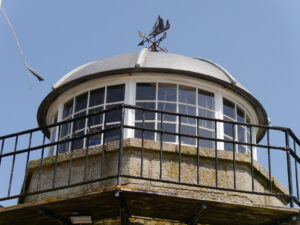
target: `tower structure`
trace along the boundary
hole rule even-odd
[[[296,151],[300,144],[299,140],[290,129],[268,126],[268,118],[265,110],[258,100],[229,73],[223,68],[215,63],[205,59],[188,57],[181,55],[157,52],[143,49],[139,52],[115,56],[81,66],[72,71],[59,80],[40,105],[37,116],[40,128],[44,135],[43,144],[31,147],[23,152],[40,151],[42,155],[37,159],[26,162],[24,183],[18,196],[20,205],[7,209],[0,209],[0,224],[23,224],[31,219],[31,224],[52,224],[56,222],[63,224],[89,223],[91,219],[96,224],[143,224],[158,222],[164,224],[271,224],[275,222],[297,222],[299,210],[292,207],[299,202],[298,179],[297,168],[300,161]],[[271,173],[271,153],[274,149],[285,152],[287,163],[288,187],[284,187]],[[284,146],[272,146],[269,141],[270,130],[281,131],[286,141]],[[257,161],[257,151],[268,151],[269,168],[262,167]],[[3,149],[5,139],[26,134],[32,135],[37,129],[13,136],[1,137]],[[259,144],[264,137],[268,140],[266,144]],[[4,154],[2,158],[9,156]]]

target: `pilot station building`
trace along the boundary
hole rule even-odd
[[[297,152],[300,141],[289,128],[270,127],[266,111],[259,101],[226,70],[214,62],[204,59],[142,49],[140,52],[115,56],[81,66],[68,73],[58,81],[39,107],[37,117],[40,128],[0,137],[2,145],[1,158],[14,157],[18,154],[24,154],[24,182],[18,193],[13,196],[10,192],[12,179],[7,179],[8,195],[2,196],[0,200],[18,199],[18,205],[0,208],[0,224],[35,224],[229,224],[297,224],[299,209],[298,170],[299,158]],[[271,174],[272,151],[283,151],[286,164],[285,169],[289,182],[285,187]],[[14,149],[9,153],[5,153],[5,140],[14,138],[18,142],[19,136],[27,135],[29,144],[33,135],[38,132],[42,134],[41,143],[20,150]],[[273,146],[270,142],[270,133],[274,130],[281,132],[285,141],[285,146]],[[268,164],[266,168],[259,164],[257,151],[266,151]],[[27,156],[37,151],[38,155],[34,160]],[[15,167],[13,162],[9,168],[12,173]]]

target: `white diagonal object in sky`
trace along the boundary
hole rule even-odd
[[[1,9],[2,0],[0,0],[0,7]]]

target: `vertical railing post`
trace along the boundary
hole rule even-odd
[[[214,120],[215,132],[215,136],[214,134],[215,140],[215,169],[216,181],[215,186],[218,187],[218,149],[217,144],[218,146],[217,137],[218,139],[217,133],[218,129],[217,131],[217,122],[218,121]]]
[[[52,189],[56,188],[55,187],[56,177],[56,172],[58,161],[58,156],[60,148],[60,146],[61,146],[67,142],[64,142],[62,143],[61,144],[57,146],[55,158],[54,168],[52,182]],[[58,135],[59,139],[57,140],[60,140],[61,130],[63,125],[59,125],[58,128]]]
[[[29,164],[30,154],[30,150],[29,150],[31,147],[32,136],[32,132],[31,131],[29,135],[28,146],[27,156],[26,160],[24,177],[26,178],[27,176],[27,172]],[[24,196],[25,192],[25,186],[23,186],[21,192],[21,196]]]
[[[269,177],[269,181],[270,193],[272,193],[273,192],[272,187],[272,180],[271,165],[271,159],[270,144],[270,132],[268,127],[267,129],[267,138],[268,154],[268,161]]]
[[[298,176],[298,163],[296,157],[295,160],[295,169],[296,183],[297,199],[299,202],[299,191]],[[293,138],[294,146],[294,152],[297,157],[297,151],[295,137]]]
[[[122,168],[122,164],[123,150],[123,135],[124,131],[123,131],[125,111],[124,105],[122,105],[121,110],[122,111],[121,114],[120,129],[120,133],[119,150],[118,167],[117,184],[117,185],[121,185]]]
[[[179,115],[179,125],[178,129],[179,137],[179,155],[178,168],[179,170],[178,173],[179,171],[178,176],[178,181],[181,182],[181,118],[182,120],[181,115]]]
[[[41,180],[42,170],[43,164],[44,154],[45,146],[44,148],[46,137],[45,133],[44,135],[43,133],[43,146],[41,152],[41,157],[40,161],[39,172],[37,184],[37,191],[40,191],[41,185]]]
[[[162,163],[163,157],[163,130],[162,132],[163,126],[163,117],[164,115],[161,111],[160,113],[161,120],[160,123],[160,172],[159,179],[162,179],[162,167],[163,161]]]
[[[18,136],[15,136],[15,140],[14,151],[12,164],[11,168],[10,177],[8,191],[8,196],[7,194],[8,198],[10,196],[12,183],[14,170],[16,156],[15,152],[17,151],[18,137],[20,136],[16,135]]]
[[[234,189],[236,189],[236,147],[237,149],[236,142],[236,135],[237,137],[235,129],[236,127],[234,123],[232,123],[233,137],[233,175],[234,185]]]
[[[290,153],[289,136],[289,131],[288,128],[285,132],[286,149],[287,161],[287,166],[288,178],[289,194],[291,196],[293,196],[293,190],[292,179],[291,164]],[[294,206],[293,198],[289,198],[291,199],[290,206],[291,207],[293,208]]]
[[[71,184],[72,169],[73,159],[73,153],[75,145],[74,143],[79,139],[76,139],[74,140],[69,142],[70,144],[69,148],[70,154],[69,166],[68,175],[68,182],[67,180],[68,186]],[[80,121],[78,120],[77,120],[74,122],[74,120],[73,118],[71,125],[71,131],[70,138],[71,140],[74,136],[76,138],[76,135],[74,127],[75,127],[74,123],[76,122]]]
[[[196,128],[197,144],[197,183],[199,186],[199,174],[200,158],[200,145],[199,141],[200,143],[199,134],[199,120],[197,117]]]
[[[253,137],[252,130],[252,126],[250,126],[250,142],[251,146],[250,144],[251,161],[251,178],[252,188],[252,192],[254,192],[254,168],[253,153]]]
[[[142,143],[140,144],[142,144],[141,148],[142,146],[141,151],[141,163],[140,172],[140,176],[143,177],[143,165],[144,161],[143,163],[144,157],[144,136],[145,130],[144,132],[145,124],[145,110],[142,110]]]
[[[87,177],[88,165],[88,157],[89,147],[90,143],[89,145],[90,135],[90,115],[87,119],[87,126],[86,133],[88,136],[84,139],[85,141],[85,156],[84,173],[84,181],[87,181]],[[100,136],[101,138],[101,133]],[[100,139],[99,141],[101,141]]]
[[[0,165],[1,167],[2,156],[4,148],[4,145],[5,139],[2,139],[1,147],[0,154]]]

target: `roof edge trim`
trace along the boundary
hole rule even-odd
[[[71,71],[61,78],[57,83],[52,86],[52,89],[56,89],[58,87],[66,80],[70,77],[76,72],[93,63],[97,61],[93,61],[93,62],[88,63],[80,66]]]
[[[236,83],[237,85],[237,82],[235,78],[224,68],[218,64],[206,59],[198,57],[194,57],[195,59],[207,62],[215,66],[221,70],[228,78],[231,82],[231,83],[235,85]]]

